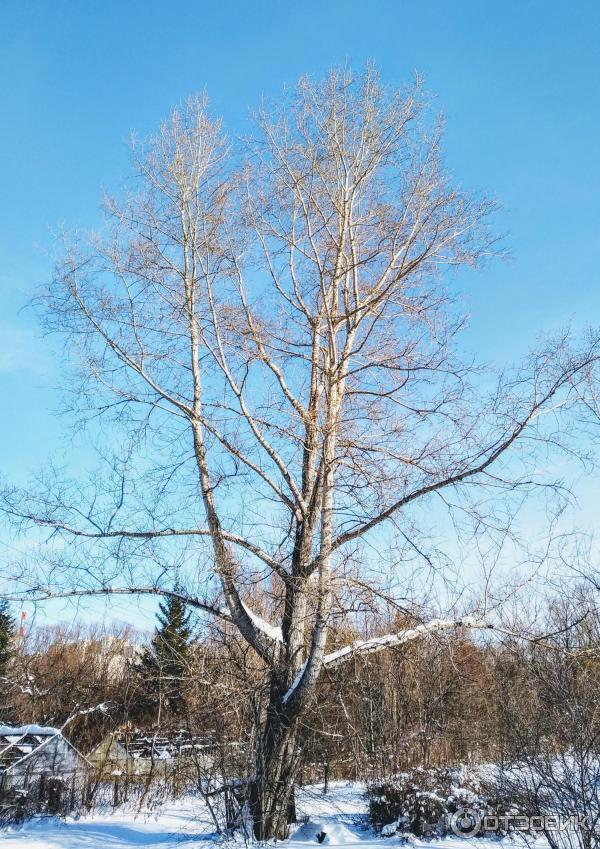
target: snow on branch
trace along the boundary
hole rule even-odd
[[[428,636],[438,632],[460,627],[492,630],[495,626],[470,616],[459,619],[435,619],[423,624],[391,634],[366,640],[355,642],[323,657],[322,668],[330,668],[340,665],[353,657],[377,652],[388,648],[392,648],[417,639],[421,637]],[[306,662],[300,670],[293,683],[282,699],[287,704],[300,684],[306,668]]]
[[[461,627],[480,629],[494,629],[493,625],[470,616],[459,619],[435,619],[409,629],[366,640],[355,642],[323,657],[323,666],[329,668],[337,666],[355,656],[374,653],[384,649],[398,646],[424,636],[451,629]]]
[[[227,622],[235,623],[235,618],[227,607],[219,607],[179,591],[165,589],[155,586],[138,586],[126,587],[104,586],[95,588],[54,591],[50,589],[38,587],[32,590],[32,594],[25,600],[32,601],[42,601],[51,599],[117,595],[151,595],[177,597],[190,606]],[[281,628],[272,624],[257,614],[245,603],[241,602],[243,608],[257,631],[271,642],[282,643],[283,639]]]
[[[243,602],[241,603],[256,629],[273,641],[280,643],[283,643],[282,627],[273,625],[264,619],[249,608],[248,605]]]
[[[104,714],[108,713],[112,704],[111,702],[102,702],[92,707],[80,709],[75,709],[63,723],[57,733],[62,733],[65,728],[71,723],[80,717],[98,712]]]

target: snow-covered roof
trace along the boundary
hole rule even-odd
[[[65,748],[74,752],[81,761],[88,763],[84,757],[62,734],[61,730],[54,727],[31,724],[22,726],[10,726],[4,725],[0,726],[0,773],[10,770],[22,761],[27,759],[55,738],[60,738],[59,743]]]
[[[124,732],[113,734],[113,740],[126,751],[127,756],[134,759],[167,760],[191,754],[192,752],[210,748],[213,742],[210,738],[193,735],[183,729],[175,732],[158,731],[154,732]]]
[[[31,724],[23,726],[0,726],[0,772],[6,770],[27,758],[34,752],[41,747],[50,739],[60,734],[59,729]]]
[[[9,736],[23,736],[29,734],[44,736],[53,736],[60,733],[59,729],[52,727],[42,726],[35,724],[29,724],[31,725],[17,726],[0,725],[0,737]]]

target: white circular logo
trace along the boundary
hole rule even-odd
[[[480,831],[481,825],[481,816],[476,810],[469,808],[460,808],[450,817],[450,826],[452,831],[456,836],[467,838],[475,836]]]

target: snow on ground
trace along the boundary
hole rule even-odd
[[[224,843],[215,833],[209,814],[201,800],[189,797],[164,807],[158,812],[144,814],[123,810],[108,814],[96,814],[61,822],[54,819],[41,819],[0,832],[1,849],[130,849],[142,847],[153,849],[208,849],[213,841]],[[308,821],[298,826],[288,840],[278,844],[278,849],[315,849],[320,846],[315,836],[323,830],[327,836],[322,844],[355,849],[400,849],[398,838],[384,839],[373,834],[367,823],[363,784],[348,782],[333,782],[325,795],[322,786],[305,787],[298,795],[297,810],[299,817],[308,817]],[[435,840],[412,840],[409,845],[415,849],[523,849],[523,845],[509,840],[497,840],[446,838]],[[244,843],[231,840],[229,846],[239,849]],[[547,849],[542,841],[538,849]]]
[[[129,849],[133,847],[151,847],[155,849],[173,849],[185,838],[185,849],[195,849],[215,839],[214,829],[204,805],[195,798],[174,802],[157,812],[143,814],[125,810],[104,814],[95,814],[75,819],[69,818],[64,822],[49,818],[31,821],[22,826],[0,831],[0,846],[4,849],[83,849]]]
[[[335,782],[330,785],[330,791],[325,795],[320,785],[305,788],[298,794],[297,807],[298,818],[308,814],[309,822],[299,826],[282,847],[287,844],[289,849],[314,849],[319,846],[316,836],[319,832],[325,832],[327,836],[322,845],[327,844],[354,849],[400,849],[401,845],[413,849],[524,849],[524,843],[506,839],[470,839],[448,837],[429,840],[411,839],[409,843],[401,842],[399,838],[383,838],[374,834],[367,824],[367,805],[364,797],[365,785],[358,782]],[[541,840],[535,849],[548,849],[546,842]]]

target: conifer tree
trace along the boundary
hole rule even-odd
[[[14,620],[10,613],[9,605],[7,600],[0,600],[0,678],[5,677],[9,663],[14,653],[14,647],[15,625]]]
[[[187,675],[191,641],[190,614],[184,601],[176,594],[159,603],[158,624],[150,644],[144,651],[138,670],[142,680],[143,690],[147,698],[145,705],[139,705],[153,714],[158,724],[185,715],[185,682]]]

